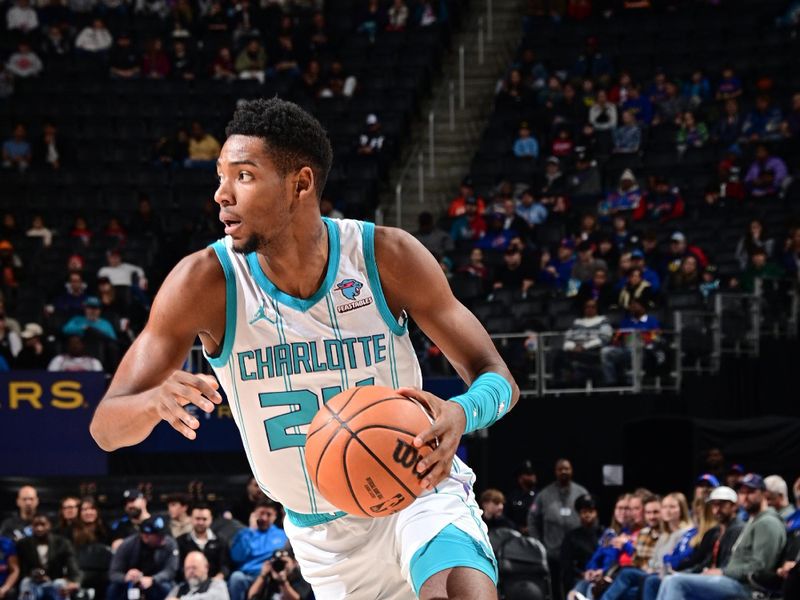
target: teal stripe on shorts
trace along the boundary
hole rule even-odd
[[[432,539],[417,550],[410,560],[410,571],[414,592],[418,597],[422,586],[429,578],[437,573],[450,568],[459,567],[465,567],[475,569],[484,573],[497,585],[498,577],[496,563],[481,543],[470,535],[450,523]]]

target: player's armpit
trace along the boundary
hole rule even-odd
[[[395,315],[399,315],[402,310],[406,310],[424,332],[443,352],[462,378],[470,385],[479,375],[488,372],[497,373],[507,379],[512,389],[512,407],[518,400],[519,390],[511,374],[485,329],[474,315],[453,295],[448,282],[435,258],[415,237],[400,229],[377,227],[375,235],[375,251],[382,288],[390,308]]]
[[[189,256],[179,263],[168,276],[155,299],[147,325],[123,358],[106,394],[98,406],[90,426],[91,435],[102,449],[111,450],[140,443],[163,418],[184,436],[193,439],[196,420],[182,408],[191,402],[204,410],[210,410],[209,401],[220,402],[213,378],[179,372],[198,334],[221,343],[225,325],[225,278],[221,267],[212,250],[205,250]]]

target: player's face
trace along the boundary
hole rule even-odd
[[[293,211],[290,192],[291,178],[281,176],[267,155],[261,138],[239,135],[233,135],[227,139],[222,148],[217,164],[219,184],[213,200],[220,206],[220,219],[225,225],[225,233],[232,237],[234,251],[245,253],[264,250],[277,234],[283,231],[291,219]]]

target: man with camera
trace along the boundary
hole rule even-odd
[[[272,558],[275,552],[284,547],[288,540],[284,531],[276,523],[278,515],[278,505],[266,498],[259,501],[249,519],[249,527],[241,529],[232,540],[230,553],[232,561],[239,568],[231,574],[228,585],[231,600],[245,600],[248,592],[253,582],[262,570],[263,563]]]
[[[17,543],[17,552],[22,580],[20,587],[20,598],[24,600],[58,600],[78,591],[81,577],[74,548],[70,542],[61,536],[51,533],[51,521],[45,514],[35,514],[32,520],[32,536],[23,539]]]
[[[285,548],[275,552],[272,559],[264,563],[260,572],[248,591],[247,600],[307,600],[312,597],[312,588],[302,577],[290,546],[288,544]]]
[[[229,600],[229,596],[227,586],[222,578],[209,578],[209,561],[201,551],[191,551],[186,556],[183,570],[184,582],[174,587],[168,595],[167,600],[187,599],[196,600]]]
[[[107,595],[107,600],[163,600],[174,586],[179,554],[175,540],[167,535],[167,523],[164,517],[151,517],[143,520],[139,526],[139,532],[127,537],[119,546],[114,554],[109,572],[110,583]]]

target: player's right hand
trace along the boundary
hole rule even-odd
[[[152,398],[158,416],[169,424],[186,438],[192,440],[196,439],[196,430],[200,425],[199,421],[184,408],[188,405],[192,404],[207,413],[213,412],[215,404],[220,404],[222,399],[218,391],[219,385],[213,376],[201,374],[197,375],[182,371],[176,370],[159,386],[155,389]]]

